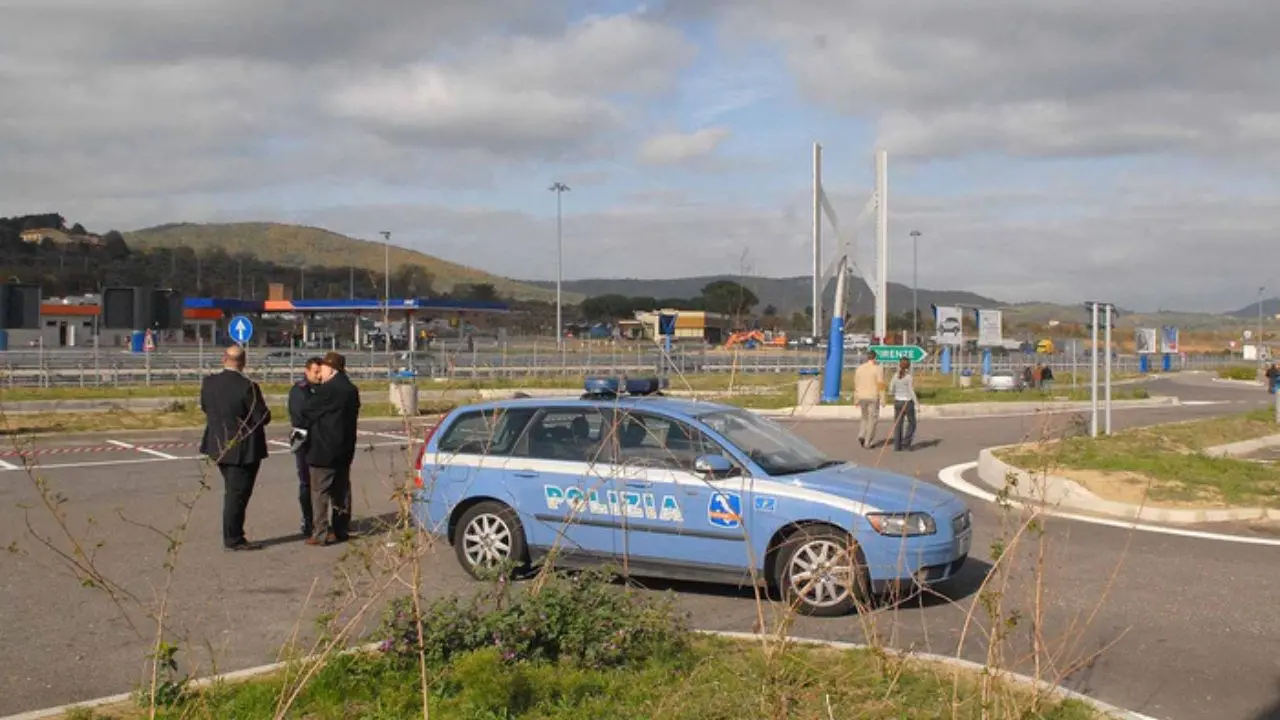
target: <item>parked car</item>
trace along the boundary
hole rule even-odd
[[[971,514],[965,503],[951,491],[907,476],[831,458],[802,438],[757,413],[722,404],[661,396],[658,381],[589,378],[582,396],[496,400],[458,407],[430,429],[418,457],[414,518],[428,530],[446,536],[463,568],[476,577],[505,562],[523,570],[554,555],[557,567],[626,562],[631,574],[734,584],[762,583],[778,589],[800,612],[815,615],[844,615],[877,595],[945,582],[959,572],[971,548]]]
[[[1011,371],[1005,370],[996,370],[986,377],[986,387],[992,391],[1020,391],[1024,388],[1024,384],[1020,376]]]

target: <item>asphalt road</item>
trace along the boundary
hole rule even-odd
[[[283,448],[265,465],[249,511],[249,534],[271,544],[259,553],[223,553],[219,540],[221,484],[196,458],[195,433],[171,432],[47,438],[24,458],[0,447],[0,542],[12,550],[0,557],[0,644],[7,652],[0,674],[0,713],[10,713],[131,690],[139,681],[154,629],[139,608],[154,608],[168,578],[163,569],[166,541],[144,524],[169,532],[183,520],[179,495],[198,495],[172,580],[167,609],[173,639],[185,647],[184,670],[204,674],[271,662],[295,632],[311,636],[311,618],[376,577],[364,566],[384,560],[386,551],[373,536],[351,547],[309,548],[295,535],[299,517],[291,458]],[[1064,676],[1066,685],[1156,718],[1254,720],[1280,716],[1280,574],[1280,548],[1201,540],[1050,519],[1043,539],[1021,542],[1010,577],[999,584],[1006,612],[1019,611],[1021,624],[1002,645],[1010,661],[1026,671],[1032,619],[1038,617],[1046,677]],[[983,660],[987,620],[975,592],[990,565],[987,549],[1017,521],[1007,512],[969,497],[975,513],[975,559],[945,592],[951,599],[927,598],[859,617],[828,620],[801,618],[791,631],[804,636],[863,641],[870,631],[896,645]],[[852,422],[797,422],[796,429],[833,454],[936,482],[941,468],[974,460],[980,448],[1058,430],[1079,421],[1079,416],[1053,415],[922,421],[913,453],[856,447]],[[392,489],[413,462],[405,427],[368,423],[363,437],[367,448],[355,465],[357,515],[370,518],[394,512]],[[1270,399],[1260,391],[1192,378],[1154,381],[1151,390],[1198,404],[1167,409],[1114,411],[1114,428],[1239,411]],[[758,607],[751,592],[730,588],[649,582],[657,590],[675,589],[680,604],[701,628],[750,631],[762,613],[767,624],[777,618],[771,606]],[[140,599],[121,602],[139,629],[135,634],[105,591],[84,587],[35,535],[51,537],[56,548],[69,548],[32,478],[66,498],[59,506],[72,533],[90,548],[97,543],[95,566]],[[434,595],[475,590],[446,545],[430,551],[423,565],[425,592]],[[1042,544],[1044,571],[1031,571]],[[29,474],[20,467],[31,457],[40,466]],[[1037,574],[1043,581],[1042,602],[1035,602]],[[199,495],[201,478],[209,477],[213,488]]]

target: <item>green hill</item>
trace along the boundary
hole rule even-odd
[[[232,256],[243,254],[267,262],[288,266],[352,267],[382,273],[384,266],[384,248],[383,243],[353,238],[319,228],[275,223],[245,222],[247,223],[169,224],[132,231],[124,235],[128,247],[141,249],[187,247],[199,253],[220,249]],[[393,272],[402,265],[421,265],[432,277],[434,290],[447,293],[457,284],[492,284],[500,295],[518,300],[554,301],[554,291],[500,277],[392,244],[390,251],[390,263]],[[580,302],[582,295],[565,293],[565,303]]]

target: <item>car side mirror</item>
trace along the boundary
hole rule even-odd
[[[734,467],[730,460],[722,455],[707,455],[696,458],[694,465],[694,469],[696,473],[716,477],[721,477],[729,474],[733,471]]]

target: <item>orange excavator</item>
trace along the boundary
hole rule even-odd
[[[763,332],[759,330],[750,330],[733,333],[724,344],[725,350],[741,345],[748,349],[753,349],[761,346],[782,347],[787,346],[787,335],[783,332]]]

